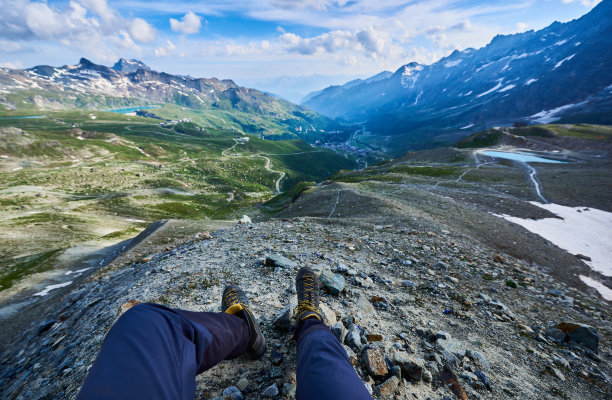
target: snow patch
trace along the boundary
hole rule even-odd
[[[563,40],[559,41],[554,44],[554,46],[560,46],[568,42],[567,41],[566,39]]]
[[[460,59],[459,60],[455,60],[447,62],[444,66],[446,68],[450,68],[458,65],[464,60]]]
[[[497,84],[492,88],[476,96],[479,98],[486,95],[491,93],[497,90],[502,87],[502,83],[503,79],[499,79]]]
[[[539,80],[537,79],[532,78],[528,80],[525,84],[526,85],[530,85],[535,82]]]
[[[68,271],[64,274],[67,276],[74,274],[79,275],[80,275],[84,272],[90,269],[92,267],[87,267],[89,268],[85,268],[74,271]]]
[[[561,66],[565,61],[568,61],[572,59],[576,54],[574,54],[558,62],[557,63],[553,69],[554,70]]]
[[[511,84],[499,90],[500,93],[503,92],[509,91],[510,90],[517,86],[515,84]]]
[[[575,106],[577,106],[587,103],[585,102],[580,103],[576,103],[564,105],[550,110],[544,110],[529,117],[528,118],[534,122],[536,122],[544,124],[552,122],[561,118],[556,115],[562,112]]]
[[[581,254],[591,258],[591,261],[585,261],[593,270],[601,273],[606,276],[612,276],[612,266],[610,262],[612,255],[612,213],[592,208],[582,207],[568,207],[552,203],[546,204],[535,202],[529,203],[549,211],[562,218],[545,218],[537,220],[520,218],[506,215],[500,217],[522,226],[528,230],[539,235],[572,254]]]
[[[468,129],[476,125],[474,124],[471,124],[467,125],[463,127],[459,128],[463,130],[464,129]]]
[[[583,275],[579,275],[579,278],[587,285],[596,289],[603,298],[609,301],[612,301],[612,290],[600,282],[593,279],[589,277]]]
[[[33,296],[38,296],[42,297],[45,296],[52,290],[68,286],[72,283],[72,281],[68,281],[63,283],[51,285],[46,286],[43,290],[34,294]]]

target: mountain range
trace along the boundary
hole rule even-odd
[[[301,137],[312,142],[322,131],[337,129],[333,121],[305,108],[258,90],[242,87],[230,80],[196,78],[153,71],[141,61],[121,59],[111,67],[96,64],[82,57],[78,64],[58,67],[43,65],[21,70],[0,68],[0,110],[10,114],[38,113],[42,110],[65,110],[74,108],[99,110],[151,105],[162,106],[155,113],[166,119],[176,119],[189,118],[203,126],[255,134],[275,139]]]
[[[330,87],[307,97],[303,105],[330,117],[339,117],[364,124],[367,133],[358,140],[399,155],[409,149],[432,147],[452,143],[462,136],[497,125],[508,125],[519,121],[523,123],[572,122],[612,123],[612,0],[604,0],[590,12],[579,19],[564,23],[556,22],[541,30],[509,35],[498,35],[487,45],[477,50],[471,48],[453,53],[431,65],[408,63],[386,78]]]

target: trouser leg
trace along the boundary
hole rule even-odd
[[[297,342],[297,399],[302,400],[360,400],[371,399],[370,395],[348,359],[346,352],[337,339],[323,322],[315,318],[310,318],[300,322],[298,327]]]
[[[194,399],[196,386],[195,376],[225,359],[235,358],[245,351],[248,343],[248,328],[245,321],[235,316],[223,313],[210,313],[175,310],[157,304],[142,304],[132,308],[119,318],[107,335],[101,350],[88,375],[79,394],[78,399]]]

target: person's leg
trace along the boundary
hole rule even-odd
[[[372,399],[367,390],[351,364],[345,350],[323,321],[319,308],[319,294],[318,279],[314,271],[307,267],[301,267],[296,277],[296,288],[298,299],[298,305],[296,310],[298,325],[296,330],[297,352],[297,381],[296,396],[298,400],[359,400]]]
[[[296,399],[301,400],[350,400],[371,400],[371,396],[352,366],[344,349],[337,339],[323,322],[317,318],[309,318],[299,322],[297,334],[297,378]]]
[[[195,376],[223,360],[234,358],[246,351],[249,340],[249,329],[244,319],[225,313],[205,313],[174,310],[157,304],[142,304],[134,307],[121,316],[108,333],[101,350],[86,379],[77,399],[194,399],[196,386]]]

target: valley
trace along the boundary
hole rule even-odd
[[[3,244],[0,257],[3,267],[0,272],[1,300],[5,300],[24,290],[28,292],[41,290],[56,274],[62,274],[71,268],[92,267],[91,263],[103,262],[105,249],[135,236],[151,223],[159,219],[216,220],[236,218],[277,193],[302,181],[321,181],[339,169],[355,167],[354,160],[325,149],[315,148],[300,140],[271,141],[232,131],[200,126],[190,122],[160,124],[158,120],[108,112],[75,110],[45,113],[43,118],[0,118],[0,240]]]

